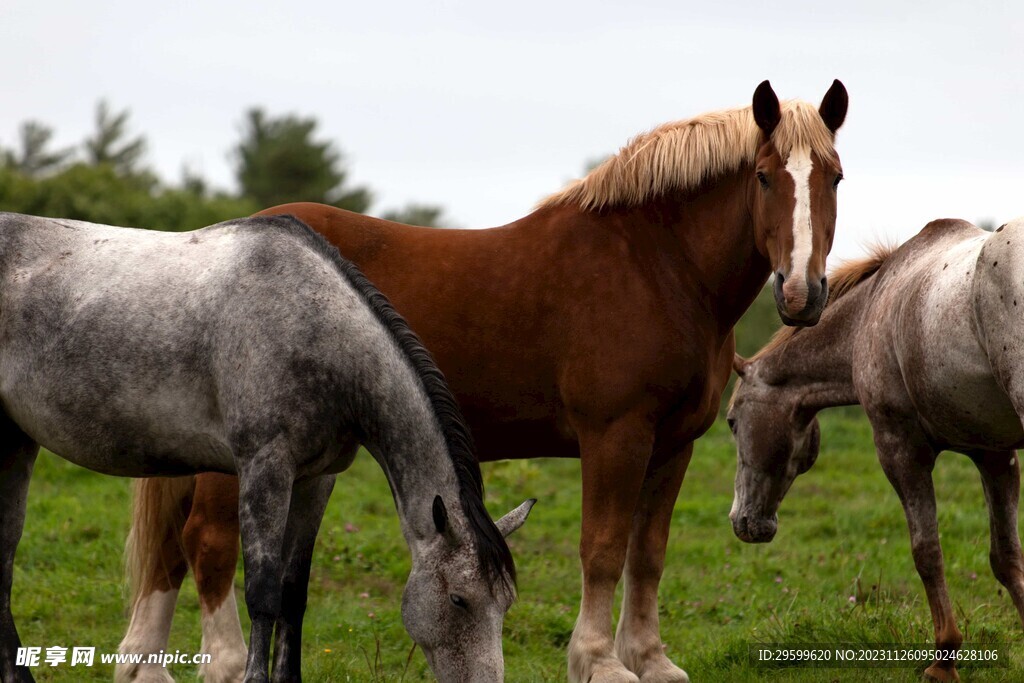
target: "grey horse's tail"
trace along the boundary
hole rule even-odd
[[[182,541],[182,532],[194,489],[194,476],[179,477],[157,477],[135,480],[133,486],[132,524],[127,538],[125,552],[125,570],[127,582],[129,603],[133,608],[139,599],[150,594],[159,586],[164,586],[170,581],[169,576],[171,569],[166,559],[167,550],[180,555],[183,562],[185,557]]]

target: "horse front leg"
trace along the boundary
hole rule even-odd
[[[1024,563],[1018,531],[1018,507],[1020,484],[1019,462],[1015,451],[981,453],[972,456],[981,476],[990,519],[990,563],[994,576],[1007,590],[1024,625]]]
[[[11,598],[15,553],[23,532],[28,491],[32,470],[38,451],[38,445],[0,414],[0,681],[7,683],[30,683],[34,680],[28,668],[17,664],[17,653],[21,645],[11,610]]]
[[[238,683],[244,676],[247,652],[235,597],[234,582],[239,551],[239,494],[237,477],[219,473],[204,473],[196,476],[193,504],[182,534],[182,540],[194,577],[200,602],[202,633],[201,651],[211,656],[210,663],[201,665],[199,673],[207,683]]]
[[[634,512],[653,445],[653,428],[643,417],[627,417],[614,422],[602,429],[579,428],[583,499],[580,553],[583,575],[583,586],[580,612],[569,644],[568,671],[570,681],[588,683],[635,683],[640,679],[625,667],[615,654],[612,626],[612,606],[616,586],[622,574]]]
[[[301,641],[303,618],[307,603],[310,568],[317,534],[336,479],[335,475],[326,475],[296,483],[292,495],[291,509],[289,513],[285,550],[286,566],[283,579],[282,610],[276,625],[273,674],[272,679],[274,683],[299,683],[301,679]]]
[[[964,638],[956,625],[944,577],[944,565],[938,530],[932,471],[937,453],[921,438],[912,438],[880,431],[876,428],[875,438],[879,459],[885,473],[900,498],[907,519],[913,557],[917,571],[924,585],[933,620],[936,649],[955,655]],[[949,656],[934,662],[924,672],[926,676],[942,682],[959,681],[954,658]]]
[[[665,655],[660,633],[658,610],[658,589],[662,575],[673,509],[692,454],[693,444],[689,443],[680,450],[663,454],[655,453],[649,465],[634,515],[627,554],[622,609],[616,634],[615,651],[621,661],[645,683],[677,683],[689,681],[687,674]]]
[[[239,459],[239,519],[242,538],[245,581],[245,596],[251,623],[249,648],[244,683],[268,683],[270,648],[275,623],[280,615],[282,605],[283,551],[294,477],[292,454],[280,436],[261,449],[251,458]]]

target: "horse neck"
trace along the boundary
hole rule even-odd
[[[860,403],[854,388],[852,372],[852,356],[854,339],[859,327],[860,314],[866,301],[868,286],[859,286],[848,294],[828,305],[817,326],[797,330],[783,342],[756,358],[754,362],[759,378],[774,386],[783,387],[785,391],[796,393],[800,407],[816,412],[826,408]]]
[[[725,335],[732,329],[763,288],[770,274],[771,262],[757,250],[755,228],[750,208],[749,186],[750,168],[745,167],[704,184],[701,188],[666,197],[661,212],[671,229],[672,240],[679,246],[681,259],[692,272],[693,278],[702,288],[702,298],[718,322],[720,334]]]
[[[432,504],[435,496],[441,496],[451,517],[458,523],[462,516],[459,482],[446,438],[439,424],[439,420],[420,380],[408,362],[401,360],[396,363],[384,363],[365,376],[356,391],[359,396],[356,420],[362,433],[362,441],[383,470],[392,491],[404,536],[414,552],[418,541],[431,538],[436,532],[432,517]]]

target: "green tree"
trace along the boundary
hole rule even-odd
[[[359,212],[365,212],[371,201],[371,193],[364,187],[350,188],[344,187],[347,176],[341,152],[329,141],[314,139],[317,123],[316,118],[303,118],[293,115],[270,117],[260,108],[252,108],[246,114],[243,124],[242,139],[234,150],[235,172],[243,194],[263,207],[294,201],[312,201],[324,203]]]
[[[128,120],[130,113],[127,109],[117,113],[112,112],[107,102],[101,100],[97,105],[95,117],[95,132],[83,142],[87,163],[95,166],[110,165],[118,175],[125,177],[151,175],[147,172],[139,170],[139,164],[146,150],[146,141],[142,135],[128,139]]]
[[[443,215],[443,208],[438,206],[410,203],[399,209],[390,210],[382,213],[380,218],[410,225],[429,227],[437,227],[450,226],[450,222]]]
[[[19,129],[19,142],[17,150],[8,150],[3,153],[3,165],[13,169],[29,177],[38,177],[54,171],[65,165],[71,158],[74,152],[73,148],[64,148],[51,151],[49,148],[53,134],[52,128],[40,122],[31,120],[23,123]]]

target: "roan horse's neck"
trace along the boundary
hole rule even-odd
[[[852,367],[853,344],[859,324],[860,314],[869,294],[870,287],[860,286],[828,306],[817,326],[797,330],[782,343],[754,358],[759,379],[795,394],[800,408],[815,413],[826,408],[859,403],[854,387]]]

